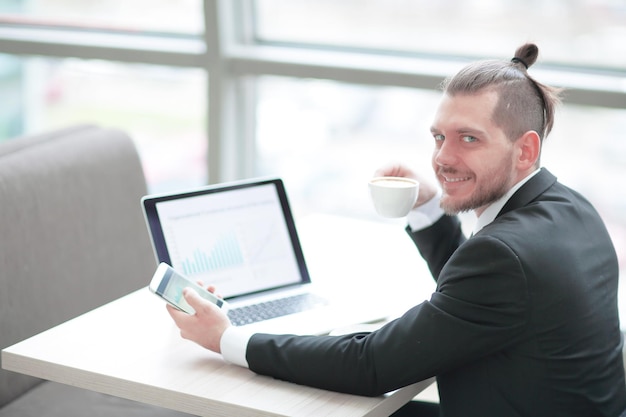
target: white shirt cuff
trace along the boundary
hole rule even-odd
[[[442,217],[446,213],[440,208],[441,190],[438,190],[437,194],[431,199],[422,205],[414,209],[408,214],[407,219],[408,224],[412,231],[417,231],[430,226]]]
[[[229,326],[224,332],[220,341],[220,346],[222,357],[228,362],[239,366],[248,368],[249,366],[246,357],[247,346],[249,341],[253,334],[253,333],[234,326]]]

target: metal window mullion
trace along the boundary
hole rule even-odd
[[[255,112],[256,101],[254,84],[249,77],[243,76],[232,71],[229,53],[235,45],[247,42],[250,15],[246,11],[250,7],[245,1],[235,0],[204,0],[205,14],[205,37],[207,52],[209,81],[208,94],[208,143],[209,147],[208,164],[209,182],[213,183],[243,178],[254,175],[256,154],[255,138],[256,122]]]
[[[464,65],[466,61],[441,61],[411,57],[380,56],[346,51],[310,50],[294,46],[284,47],[257,45],[253,46],[241,46],[231,51],[230,64],[232,72],[243,75],[272,75],[303,78],[317,78],[357,84],[406,87],[425,89],[436,89],[444,78],[454,73]],[[606,74],[546,67],[537,67],[532,73],[536,78],[548,84],[566,88],[565,103],[612,108],[626,109],[626,74]]]
[[[99,33],[83,32],[79,30],[53,30],[44,28],[22,27],[0,27],[0,53],[4,53],[25,56],[41,56],[58,58],[73,57],[84,59],[98,59],[134,63],[141,63],[180,67],[198,67],[202,65],[205,48],[204,42],[200,39],[192,37],[175,38],[164,35],[145,35],[114,33]]]

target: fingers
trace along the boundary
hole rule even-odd
[[[168,311],[180,331],[181,337],[185,339],[190,340],[212,351],[219,353],[221,349],[220,345],[221,337],[224,332],[231,324],[226,315],[221,309],[202,297],[193,289],[188,287],[183,290],[183,295],[187,303],[195,310],[195,314],[192,315],[179,311],[168,305]]]
[[[182,311],[166,303],[166,307],[168,312],[172,318],[174,322],[179,329],[182,329],[186,327],[186,323],[191,316],[185,312]]]
[[[166,304],[166,307],[169,314],[176,320],[176,319],[179,315],[180,314],[184,314],[179,310],[175,308],[169,304]]]
[[[220,293],[216,293],[216,287],[212,285],[209,285],[206,290],[214,294],[219,298],[223,299],[223,297]]]
[[[414,178],[415,176],[412,170],[405,166],[399,163],[395,163],[393,164],[389,164],[381,167],[375,171],[374,175],[375,177],[386,176],[403,177],[407,177]]]
[[[213,285],[209,285],[205,287],[205,286],[202,280],[197,280],[196,282],[200,287],[205,288],[206,288],[206,290],[212,293],[215,293],[216,289],[217,288]],[[219,294],[218,295],[219,297]]]

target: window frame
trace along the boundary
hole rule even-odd
[[[88,30],[70,27],[48,27],[41,25],[11,23],[0,26],[0,53],[22,56],[69,57],[202,69],[207,72],[209,81],[207,93],[208,181],[214,183],[253,176],[255,171],[256,94],[255,77],[266,75],[325,79],[354,84],[405,87],[424,89],[437,89],[442,80],[468,62],[468,58],[422,56],[415,54],[394,54],[381,51],[286,43],[262,43],[254,39],[254,0],[203,0],[205,32],[203,36],[162,34],[158,33],[127,33],[122,31]],[[606,71],[579,67],[538,65],[532,71],[542,82],[567,89],[565,103],[625,109],[626,105],[626,70]]]

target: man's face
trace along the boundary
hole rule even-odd
[[[485,91],[477,94],[449,96],[445,94],[440,103],[431,130],[436,143],[431,163],[443,190],[441,206],[449,215],[464,211],[475,210],[477,215],[481,214],[487,206],[501,197],[518,181],[514,160],[516,155],[515,144],[508,139],[500,128],[493,123],[491,116],[496,105],[498,97],[495,91]]]

